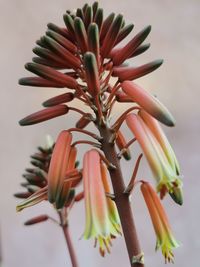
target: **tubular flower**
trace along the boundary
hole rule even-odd
[[[48,197],[50,202],[52,203],[56,202],[56,201],[59,196],[62,189],[70,158],[70,155],[72,136],[68,131],[62,131],[59,135],[56,142],[53,152],[49,168],[48,177],[47,176],[48,182]]]
[[[178,176],[180,173],[180,167],[174,152],[167,138],[159,124],[155,119],[146,112],[145,111],[141,109],[138,114],[140,116],[147,126],[151,131],[162,148],[164,153],[168,160],[172,168],[177,174]]]
[[[101,169],[100,158],[99,153],[93,149],[84,154],[83,169],[84,193],[85,202],[86,218],[86,224],[84,234],[84,239],[94,238],[99,242],[100,252],[103,257],[106,249],[108,253],[110,251],[111,241],[112,237],[119,235],[119,221],[115,207],[106,199],[104,184],[107,187],[106,179],[104,170]],[[102,177],[102,171],[104,172]]]
[[[116,230],[116,234],[121,232],[120,220],[116,205],[114,201],[108,197],[105,199],[107,200],[107,204],[109,213],[109,217],[113,225]],[[101,162],[100,166],[101,168],[101,175],[104,188],[105,192],[109,194],[110,193],[111,193],[108,176],[108,172],[106,167],[104,163]]]
[[[142,88],[134,83],[130,81],[124,81],[122,84],[122,88],[125,93],[130,97],[146,111],[158,120],[168,126],[174,126],[175,122],[172,116],[165,106],[156,98],[150,94]]]
[[[174,172],[178,175],[180,175],[180,167],[178,161],[174,152],[167,138],[159,124],[156,120],[143,110],[140,110],[139,113],[140,116],[146,124],[160,145],[170,165]],[[183,201],[182,190],[182,182],[178,179],[177,181],[173,183],[174,185],[171,191],[169,191],[170,196],[173,198],[175,202],[181,205],[182,205]]]
[[[170,194],[177,203],[182,204],[182,198],[180,193],[179,195],[176,188],[181,188],[181,182],[177,173],[173,167],[170,164],[161,146],[154,135],[145,123],[140,116],[133,114],[128,114],[126,120],[127,124],[135,136],[141,147],[145,155],[157,182],[157,189],[160,194],[161,198],[163,198],[166,192],[169,192]]]
[[[150,184],[146,182],[142,182],[141,189],[142,193],[148,209],[153,225],[157,237],[156,248],[157,251],[160,247],[161,248],[163,256],[165,257],[165,262],[173,262],[174,255],[173,254],[172,249],[179,247],[178,243],[175,239],[172,233],[171,229],[167,216],[163,207],[156,193],[153,189]]]

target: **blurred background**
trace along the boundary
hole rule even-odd
[[[61,129],[73,126],[74,119],[77,115],[63,117],[30,127],[19,127],[18,121],[27,115],[40,109],[43,101],[58,93],[56,89],[45,89],[18,86],[18,78],[31,75],[24,70],[24,63],[31,61],[33,54],[31,50],[35,45],[35,41],[45,32],[47,23],[52,22],[59,25],[63,25],[62,16],[66,9],[74,9],[83,5],[86,1],[80,0],[69,1],[65,0],[0,0],[0,29],[1,35],[0,64],[1,81],[0,98],[0,120],[1,124],[0,141],[0,227],[1,247],[3,259],[2,267],[38,267],[71,266],[61,229],[49,222],[29,227],[23,226],[23,222],[33,216],[44,212],[56,217],[52,208],[46,202],[16,214],[15,207],[19,201],[13,197],[14,192],[22,191],[19,185],[23,180],[21,176],[25,167],[29,167],[29,155],[33,153],[38,145],[43,145],[47,132],[56,138]],[[124,14],[127,23],[133,22],[135,26],[132,35],[148,24],[152,24],[152,31],[148,39],[152,47],[145,53],[131,63],[136,64],[143,64],[154,59],[163,58],[165,63],[155,72],[138,80],[137,83],[158,96],[161,101],[168,107],[177,120],[176,128],[164,128],[181,164],[184,183],[184,203],[182,207],[176,205],[167,197],[164,202],[175,236],[181,243],[180,248],[175,250],[175,267],[197,266],[198,256],[200,249],[200,230],[199,226],[200,212],[200,179],[199,175],[200,157],[200,91],[199,84],[200,51],[199,47],[200,39],[199,25],[200,21],[200,0],[162,0],[127,0],[123,1],[113,0],[101,0],[100,3],[106,14],[113,12]],[[71,212],[70,221],[72,236],[80,264],[85,267],[129,266],[123,238],[118,238],[114,241],[111,255],[107,255],[104,259],[99,256],[98,249],[93,249],[93,241],[86,241],[80,238],[84,230],[84,208],[80,202]],[[145,254],[146,266],[160,267],[165,265],[160,251],[155,253],[155,237],[148,213],[138,187],[132,198],[132,204],[142,248]],[[144,159],[138,177],[148,179],[152,176]],[[123,163],[124,176],[128,179],[133,168],[135,157],[131,161]],[[79,155],[80,159],[88,147],[81,146]],[[133,147],[136,156],[139,151],[139,147]],[[130,133],[125,126],[126,136],[130,138]],[[121,108],[114,111],[116,116],[121,112]]]

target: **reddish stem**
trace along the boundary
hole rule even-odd
[[[135,267],[144,267],[144,264],[141,262],[133,261],[133,259],[137,258],[141,255],[141,251],[136,231],[136,229],[129,199],[128,195],[124,194],[125,186],[121,170],[120,163],[119,159],[118,159],[116,150],[114,145],[109,142],[113,133],[110,128],[106,127],[102,127],[101,125],[97,125],[101,135],[103,137],[102,144],[102,149],[108,161],[112,163],[117,169],[109,170],[113,187],[115,199],[115,202],[117,206],[120,218],[123,231],[129,257],[130,262],[130,266]]]
[[[72,267],[78,267],[78,263],[75,252],[72,242],[71,237],[69,232],[69,228],[67,223],[65,221],[64,223],[63,217],[61,213],[62,212],[59,212],[60,222],[61,220],[61,225],[64,235],[67,245],[71,261]]]

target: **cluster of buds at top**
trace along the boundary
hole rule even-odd
[[[108,250],[111,237],[120,232],[118,220],[113,224],[108,212],[112,205],[107,203],[105,196],[106,191],[103,180],[101,161],[99,157],[103,158],[102,152],[99,154],[92,149],[85,154],[83,171],[75,169],[76,145],[83,143],[87,143],[98,149],[102,149],[102,140],[105,136],[99,136],[83,129],[92,122],[98,130],[106,128],[111,134],[110,144],[118,146],[120,159],[122,154],[128,161],[131,157],[129,147],[134,141],[138,141],[154,175],[157,185],[157,189],[162,199],[168,192],[176,203],[182,204],[182,183],[180,179],[180,169],[174,153],[158,121],[168,126],[174,126],[175,120],[169,111],[159,100],[133,81],[155,70],[162,64],[163,60],[158,60],[136,67],[128,66],[126,61],[143,53],[151,46],[144,42],[151,30],[151,26],[146,27],[138,33],[125,44],[119,45],[134,28],[133,24],[126,25],[123,16],[112,13],[104,19],[103,10],[96,1],[92,6],[87,4],[73,12],[68,11],[63,15],[65,26],[61,27],[51,23],[47,25],[48,29],[45,35],[41,37],[33,51],[36,55],[31,63],[26,63],[25,68],[37,76],[23,78],[18,82],[22,85],[45,87],[65,88],[66,92],[47,100],[42,104],[45,108],[22,119],[19,123],[23,126],[42,122],[68,113],[72,111],[78,112],[81,116],[76,123],[76,127],[61,132],[58,138],[53,152],[47,177],[47,187],[45,187],[45,197],[58,208],[63,205],[68,194],[74,179],[78,179],[83,175],[86,207],[86,228],[84,236],[87,238],[92,237],[99,241],[101,254],[104,254],[104,247]],[[118,103],[133,103],[132,107],[127,110],[113,123],[111,119],[113,107]],[[72,131],[76,131],[94,137],[97,142],[81,140],[72,143]],[[125,120],[135,137],[128,142],[120,129]],[[141,156],[139,156],[133,175],[125,193],[130,193],[135,185],[135,179]],[[72,105],[74,99],[78,100],[89,108],[89,113]],[[102,210],[98,211],[98,203],[102,204]],[[94,154],[96,168],[92,163]],[[99,184],[99,188],[95,188],[95,184]],[[109,169],[112,164],[107,163]]]

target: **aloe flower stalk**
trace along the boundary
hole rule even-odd
[[[156,250],[160,248],[161,248],[163,256],[165,257],[165,262],[173,262],[174,255],[173,254],[172,249],[177,248],[179,245],[172,233],[170,225],[167,216],[161,203],[156,193],[148,182],[143,182],[141,186],[141,190],[150,214],[153,225],[157,236],[156,249]]]
[[[103,9],[99,7],[99,3],[95,2],[91,5],[87,4],[73,12],[67,11],[63,16],[64,26],[58,26],[52,23],[48,24],[46,34],[36,41],[36,47],[32,50],[36,54],[31,63],[26,64],[25,68],[34,74],[34,77],[26,77],[19,80],[19,84],[27,86],[64,88],[64,92],[44,102],[45,109],[28,116],[20,121],[21,126],[36,124],[46,120],[65,115],[70,116],[72,112],[76,112],[81,116],[75,123],[75,127],[67,129],[64,125],[56,142],[47,176],[48,177],[45,189],[48,195],[48,200],[58,209],[67,203],[70,199],[74,199],[73,190],[80,181],[83,173],[84,187],[77,199],[84,199],[86,208],[86,223],[84,235],[86,239],[94,237],[99,243],[101,255],[110,250],[111,238],[122,232],[124,236],[131,267],[144,267],[144,258],[137,235],[129,197],[137,181],[137,172],[142,154],[138,157],[128,189],[125,184],[120,164],[123,156],[127,160],[131,159],[131,151],[130,146],[135,142],[139,143],[147,159],[156,179],[158,191],[162,198],[167,191],[177,203],[182,204],[182,195],[179,166],[174,153],[164,134],[157,124],[157,120],[168,126],[174,126],[175,121],[171,113],[159,100],[137,84],[135,80],[152,72],[162,65],[163,61],[159,59],[139,66],[127,66],[128,59],[141,55],[149,48],[150,44],[145,42],[151,30],[151,26],[146,27],[127,41],[126,37],[135,29],[133,24],[126,24],[122,14],[112,13],[105,18]],[[76,152],[82,143],[93,147],[84,154],[83,170],[75,165]],[[128,103],[133,105],[118,116],[118,120],[113,120],[113,108],[118,104]],[[128,141],[121,127],[125,120],[135,136],[132,140]],[[84,129],[89,125],[95,126],[96,131],[91,132]],[[79,140],[74,140],[73,132],[79,132]],[[34,166],[42,167],[41,162],[33,161]],[[85,134],[94,140],[84,140]],[[75,108],[73,100],[77,100],[79,103]],[[32,195],[27,199],[31,204]],[[82,107],[87,106],[87,113]],[[111,181],[112,187],[108,186]]]

